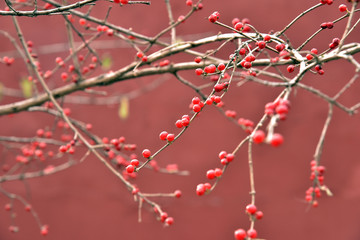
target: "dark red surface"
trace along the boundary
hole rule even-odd
[[[246,136],[244,132],[231,124],[213,108],[207,108],[180,140],[159,155],[158,163],[163,166],[170,163],[177,163],[181,169],[190,170],[190,177],[176,176],[143,171],[135,182],[143,192],[171,192],[180,188],[184,195],[179,199],[164,198],[157,200],[175,220],[174,226],[166,228],[157,221],[147,206],[142,210],[143,223],[137,223],[137,204],[120,181],[92,156],[82,163],[68,170],[48,177],[29,180],[30,198],[42,221],[50,226],[48,240],[77,239],[95,240],[100,239],[205,239],[209,240],[232,239],[234,230],[240,227],[247,229],[250,223],[243,209],[250,202],[248,169],[246,148],[241,150],[213,193],[207,196],[198,197],[195,193],[195,188],[198,183],[206,181],[205,173],[208,169],[220,166],[216,155],[222,150],[231,151]],[[360,239],[359,221],[360,209],[360,168],[358,144],[360,140],[359,115],[350,116],[336,108],[323,149],[322,163],[326,166],[325,183],[334,193],[333,197],[321,197],[318,208],[310,210],[304,202],[305,190],[312,184],[309,180],[310,165],[327,113],[327,102],[298,88],[290,98],[292,108],[287,120],[281,123],[277,129],[285,138],[284,144],[276,149],[266,145],[254,146],[254,158],[257,196],[256,204],[264,213],[264,219],[255,224],[260,238],[282,240],[338,239],[355,240]],[[153,92],[146,93],[130,102],[130,117],[121,121],[117,114],[118,106],[71,106],[73,117],[93,124],[93,131],[100,136],[114,137],[125,136],[128,142],[138,144],[138,155],[144,147],[155,151],[163,145],[157,135],[164,130],[176,132],[174,122],[184,114],[188,114],[188,105],[195,93],[170,76],[168,80]],[[228,31],[211,24],[205,18],[215,10],[221,12],[221,22],[230,23],[233,17],[248,17],[253,25],[260,31],[280,30],[298,14],[318,2],[314,1],[241,1],[204,1],[204,8],[178,28],[177,33],[185,38],[194,38],[190,34],[205,36]],[[111,12],[109,21],[129,27],[143,34],[154,35],[168,25],[164,2],[153,0],[151,6],[126,6],[122,8],[114,7]],[[225,97],[226,108],[236,110],[239,116],[258,121],[262,115],[264,104],[274,99],[281,90],[249,83],[240,88],[233,87]],[[67,42],[62,16],[19,19],[25,36],[39,46],[46,44]],[[304,78],[304,83],[317,87],[331,96],[349,80],[353,73],[353,68],[342,61],[325,64],[326,75],[322,76],[309,75]],[[11,118],[7,116],[0,117],[0,135],[33,136],[36,129],[52,124],[52,119],[41,114],[20,113]],[[311,13],[298,23],[286,34],[296,47],[315,31],[322,22],[337,19],[340,15],[336,3]],[[8,212],[3,211],[0,215],[0,239],[42,239],[35,222],[18,203],[16,223],[20,228],[19,234],[10,234],[7,227],[11,224]],[[7,86],[18,87],[18,78],[26,74],[21,61],[9,69],[0,64],[1,80]],[[314,41],[309,45],[324,50],[331,39],[342,34],[343,23],[339,23],[330,31],[320,36],[320,41]],[[134,50],[113,49],[114,68],[130,62],[135,54]],[[148,80],[140,79],[112,85],[110,91],[126,92],[135,88]],[[344,104],[350,106],[358,101],[360,86],[356,82],[346,95],[340,99]],[[175,18],[188,11],[185,1],[172,1]],[[51,68],[58,53],[39,56],[44,69]],[[26,187],[20,183],[5,183],[3,188],[25,195]],[[10,17],[1,17],[0,29],[8,29],[14,34]],[[106,12],[105,3],[100,3],[94,9],[95,15],[104,16]],[[8,41],[1,37],[1,52],[13,49]],[[360,32],[356,30],[349,41],[358,41]],[[190,79],[195,77],[192,72],[182,74]],[[8,200],[0,195],[0,207]],[[15,99],[3,99],[3,103]],[[193,57],[183,57],[187,61]]]

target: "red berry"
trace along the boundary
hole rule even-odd
[[[196,75],[202,75],[203,71],[203,69],[199,68],[198,67],[195,71]]]
[[[120,0],[120,3],[123,4],[128,4],[128,0]]]
[[[339,4],[339,8],[340,12],[343,12],[347,11],[347,6],[345,4],[341,4],[340,6]]]
[[[132,159],[130,163],[131,165],[135,167],[139,166],[139,161],[136,159]]]
[[[253,141],[258,144],[259,144],[263,142],[265,138],[265,134],[264,131],[260,130],[258,130],[254,133],[253,137]]]
[[[226,158],[227,152],[225,151],[221,151],[219,154],[219,158],[221,159]]]
[[[204,184],[198,184],[196,188],[196,191],[197,195],[198,195],[200,196],[204,194],[206,190]]]
[[[127,173],[133,173],[135,169],[133,165],[128,165],[126,168]]]
[[[271,40],[271,36],[269,35],[265,35],[264,40],[265,41],[267,42]]]
[[[195,104],[193,107],[193,111],[196,112],[196,113],[201,111],[201,106],[199,104]]]
[[[176,198],[180,198],[182,194],[183,193],[179,190],[176,190],[174,193],[174,194]]]
[[[222,169],[218,168],[217,167],[214,171],[214,173],[216,177],[220,177],[221,176],[223,172]]]
[[[246,207],[246,212],[252,215],[253,213],[254,215],[257,210],[256,206],[253,204],[248,204]]]
[[[224,70],[226,66],[225,65],[224,63],[220,63],[217,68],[220,72],[221,71]]]
[[[240,31],[243,27],[243,23],[239,22],[235,24],[234,28],[238,31]]]
[[[173,224],[174,220],[172,217],[168,217],[167,219],[166,217],[165,224],[169,226]]]
[[[312,60],[313,59],[313,55],[309,54],[306,55],[307,60]]]
[[[177,120],[175,123],[176,127],[179,128],[183,127],[183,125],[182,120]]]
[[[168,134],[166,138],[167,140],[167,141],[171,142],[174,141],[175,135],[173,134]]]
[[[292,73],[294,71],[295,67],[294,65],[290,65],[287,67],[287,71],[290,73]]]
[[[257,211],[255,214],[255,218],[259,220],[263,218],[263,212],[261,211]]]
[[[270,142],[272,146],[276,147],[280,146],[283,142],[284,140],[282,135],[278,133],[274,133]]]
[[[161,222],[166,222],[164,221],[168,218],[168,214],[166,212],[162,212],[160,217],[161,219],[160,218]]]
[[[145,158],[149,158],[151,155],[151,153],[149,149],[144,149],[142,153],[143,157]]]
[[[197,63],[200,63],[202,59],[201,57],[197,57],[193,60]]]
[[[234,157],[235,157],[234,154],[230,153],[226,155],[226,159],[228,163],[229,162],[233,161]]]
[[[244,240],[246,237],[246,231],[243,229],[237,229],[236,231],[235,229],[234,235],[235,239],[238,240]]]
[[[249,229],[247,232],[248,237],[251,238],[256,238],[257,237],[257,233],[255,229]]]
[[[201,98],[195,97],[192,99],[192,103],[195,104],[199,104],[201,100],[199,99]]]
[[[326,25],[328,29],[332,29],[334,25],[333,22],[327,22]]]
[[[193,4],[192,0],[187,0],[186,3],[187,6],[192,6]]]
[[[275,47],[278,52],[281,52],[285,47],[285,45],[281,43],[282,44],[277,44]]]
[[[211,169],[207,171],[206,176],[209,180],[210,178],[210,180],[215,178],[216,177],[215,174],[215,170]]]
[[[259,41],[257,44],[259,48],[260,49],[264,49],[266,46],[266,42],[264,41]]]
[[[316,48],[312,48],[311,51],[311,53],[316,54],[318,54],[318,50]]]

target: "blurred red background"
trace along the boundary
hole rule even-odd
[[[156,199],[175,220],[174,226],[165,227],[157,221],[150,208],[144,207],[142,212],[143,222],[137,223],[138,206],[121,182],[114,176],[92,155],[85,161],[63,172],[42,178],[28,180],[27,185],[17,182],[1,184],[5,189],[27,196],[43,222],[50,225],[48,240],[69,239],[205,239],[209,240],[233,239],[234,229],[249,227],[248,217],[244,212],[245,206],[250,202],[248,169],[246,147],[241,150],[213,193],[200,197],[195,194],[196,184],[206,181],[205,173],[209,168],[219,167],[217,156],[221,150],[232,151],[245,136],[244,132],[233,125],[213,108],[207,108],[179,140],[156,157],[160,166],[176,162],[181,170],[190,170],[190,176],[179,176],[157,173],[147,170],[141,172],[135,182],[143,192],[171,192],[180,188],[184,195],[179,199],[163,198]],[[279,149],[266,145],[254,146],[255,182],[257,194],[256,204],[264,213],[264,219],[255,223],[260,238],[281,240],[290,239],[340,239],[355,240],[360,239],[360,175],[359,148],[360,132],[358,115],[350,116],[336,108],[325,142],[321,163],[326,166],[325,183],[333,191],[334,197],[322,196],[319,201],[319,207],[309,209],[304,200],[305,192],[309,186],[310,164],[327,114],[328,104],[319,98],[301,89],[297,89],[290,97],[292,108],[287,120],[281,123],[276,130],[284,136],[285,142]],[[188,104],[196,93],[169,75],[161,86],[130,101],[130,115],[125,121],[118,118],[118,105],[66,105],[72,109],[72,117],[92,124],[94,133],[111,138],[125,136],[127,142],[138,144],[137,155],[146,147],[154,151],[163,146],[157,135],[162,131],[176,132],[175,121],[184,114],[189,114]],[[176,30],[180,38],[187,40],[213,35],[227,30],[208,22],[206,17],[214,11],[220,11],[222,22],[229,24],[234,17],[249,18],[252,25],[262,32],[279,31],[297,15],[318,2],[310,0],[289,2],[284,0],[262,1],[205,1],[203,10],[197,12]],[[164,1],[151,1],[151,6],[133,5],[112,8],[108,22],[120,25],[146,35],[153,36],[168,25],[168,21]],[[253,83],[248,83],[238,88],[234,86],[225,97],[226,109],[236,109],[238,116],[257,121],[261,118],[265,104],[275,98],[282,90],[263,86]],[[19,18],[26,39],[34,41],[34,48],[40,51],[41,46],[58,43],[66,43],[65,25],[61,16],[41,16],[34,18]],[[340,60],[324,65],[325,76],[308,74],[302,81],[332,96],[354,75],[354,68],[344,61]],[[3,115],[0,119],[0,136],[33,136],[37,129],[53,123],[53,119],[41,113],[20,113],[11,117]],[[324,6],[300,20],[286,34],[294,46],[298,46],[324,23],[342,16],[336,6],[344,1],[339,1],[330,6]],[[39,229],[32,217],[23,210],[21,204],[16,204],[16,225],[20,227],[20,233],[10,234],[7,227],[12,224],[8,212],[3,211],[0,215],[0,239],[40,239]],[[23,62],[19,59],[11,68],[0,64],[1,82],[8,87],[18,88],[20,79],[27,74]],[[136,53],[133,49],[123,47],[119,42],[120,48],[98,50],[100,54],[112,54],[114,70],[132,61]],[[316,39],[310,42],[308,48],[317,47],[320,52],[326,49],[333,37],[341,37],[345,22],[340,22],[331,30],[325,31]],[[97,89],[113,92],[126,93],[150,81],[155,78],[144,78],[115,84],[109,87]],[[348,107],[358,102],[360,84],[356,82],[340,100]],[[43,69],[52,69],[56,55],[66,56],[65,51],[39,55]],[[186,14],[189,9],[183,0],[171,1],[174,17]],[[10,17],[1,16],[0,29],[7,29],[15,38],[15,31]],[[105,16],[108,3],[98,2],[91,13],[100,18]],[[4,54],[14,49],[7,39],[0,35],[0,52]],[[198,84],[202,81],[190,71],[181,75]],[[360,33],[356,28],[348,41],[359,41]],[[184,55],[171,61],[190,61],[193,57]],[[105,47],[114,41],[105,36],[100,39]],[[0,207],[9,202],[6,197],[0,195]],[[20,99],[2,98],[2,104]]]

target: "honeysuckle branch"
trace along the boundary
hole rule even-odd
[[[348,20],[342,37],[341,36],[340,42],[338,47],[337,52],[340,52],[345,40],[348,35],[348,31],[349,32],[351,28],[351,24],[354,14],[356,7],[358,3],[357,1],[353,1],[352,3],[352,7],[350,11]]]
[[[185,63],[178,63],[163,67],[149,67],[144,69],[140,69],[135,72],[130,71],[138,63],[133,63],[115,72],[103,74],[99,76],[90,78],[77,83],[72,83],[52,90],[52,95],[56,98],[69,94],[73,92],[85,89],[90,87],[108,85],[117,82],[140,77],[168,73],[173,73],[182,70],[196,69],[201,66],[205,66],[206,62],[199,64],[192,62],[187,62]],[[222,40],[233,37],[234,34],[221,34],[223,35],[213,36],[189,43],[185,43],[179,46],[174,46],[166,51],[160,51],[149,56],[149,61],[151,62],[182,51],[189,48],[199,46],[210,42]],[[19,112],[27,109],[32,106],[41,105],[50,99],[45,93],[32,98],[9,104],[0,106],[0,115]],[[351,43],[343,46],[343,50],[336,54],[336,49],[318,58],[323,63],[336,60],[345,56],[353,55],[360,52],[360,43]],[[309,70],[316,65],[316,62],[311,62],[291,83],[291,85],[296,85],[302,76]],[[270,59],[260,59],[253,62],[253,66],[266,66],[272,63]],[[292,63],[292,60],[281,60],[273,65],[287,65]]]
[[[0,192],[11,200],[11,205],[13,205],[13,200],[15,200],[15,199],[22,203],[25,207],[28,206],[30,206],[29,210],[39,227],[41,228],[43,225],[37,213],[26,200],[22,197],[16,194],[12,193],[9,192],[2,188],[0,184]],[[13,215],[12,218],[15,216],[12,214]],[[10,210],[13,211],[13,209]]]
[[[276,36],[280,36],[284,34],[283,33],[289,29],[292,25],[302,17],[308,13],[319,7],[323,5],[324,4],[319,3],[315,5],[306,10],[300,14],[289,23],[284,29],[277,33],[276,32]]]
[[[0,11],[0,15],[7,16],[20,16],[33,17],[45,15],[62,14],[70,14],[69,10],[70,10],[83,7],[83,6],[91,4],[99,0],[83,0],[85,1],[80,1],[73,4],[71,4],[64,6],[59,6],[58,4],[57,8],[47,10],[25,11]]]
[[[52,166],[50,170],[46,168],[38,171],[30,172],[26,172],[17,174],[9,175],[4,175],[0,176],[0,183],[12,181],[27,179],[41,177],[54,174],[65,170],[77,164],[75,161],[70,160],[66,162],[53,167]]]

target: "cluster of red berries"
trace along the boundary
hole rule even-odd
[[[315,69],[319,75],[323,75],[325,73],[324,70],[323,70],[321,65],[317,64],[315,67]]]
[[[250,133],[253,131],[254,123],[254,122],[248,119],[240,118],[239,117],[238,121],[237,121],[240,126],[242,126],[245,131],[245,132]]]
[[[204,102],[201,101],[198,97],[194,97],[192,100],[191,105],[190,103],[190,108],[192,108],[192,109],[195,113],[199,113],[204,106],[205,105]]]
[[[315,160],[314,160],[310,162],[311,171],[310,180],[314,182],[317,186],[316,187],[311,187],[306,191],[305,200],[310,203],[313,207],[317,207],[319,202],[315,199],[321,197],[321,191],[319,187],[318,186],[324,186],[324,179],[325,167],[320,165],[320,167]]]
[[[247,18],[245,18],[240,21],[240,19],[238,18],[234,18],[232,21],[232,25],[235,30],[240,31],[246,33],[251,31],[251,29],[247,24],[251,23],[249,22],[251,21]]]
[[[334,27],[334,23],[332,22],[325,22],[323,23],[319,26],[323,29],[327,29],[325,28],[332,29]]]
[[[247,238],[252,239],[256,238],[257,236],[257,231],[253,228],[248,229],[250,230],[245,231],[244,229],[240,228],[234,231],[234,236],[236,240],[243,240]],[[258,211],[256,206],[253,204],[248,204],[245,211],[249,216],[251,221],[259,220],[263,218],[263,213],[262,211]]]
[[[330,44],[329,43],[329,48],[332,49],[336,48],[339,44],[340,43],[340,39],[338,38],[334,38]]]
[[[290,109],[291,105],[290,106],[290,101],[286,99],[279,99],[274,102],[270,102],[265,105],[265,111],[264,111],[268,116],[272,116],[276,115],[278,116],[280,120],[285,120]]]
[[[219,12],[217,11],[216,11],[212,13],[208,18],[209,21],[213,23],[219,20],[220,16]]]
[[[226,165],[233,161],[235,157],[234,154],[230,153],[228,153],[225,151],[221,151],[218,156],[219,156],[220,162],[222,165]],[[210,180],[214,179],[219,178],[221,177],[223,173],[223,169],[219,168],[214,168],[216,169],[209,169],[206,173],[206,177]],[[208,183],[201,183],[197,185],[196,190],[197,195],[201,196],[210,191],[211,189],[211,184],[207,182]]]
[[[321,5],[322,4],[326,4],[331,5],[333,2],[333,0],[320,0]]]
[[[1,60],[0,58],[1,63],[2,62],[4,63],[8,66],[12,65],[15,60],[14,58],[6,56],[5,55],[2,59],[2,61]]]

